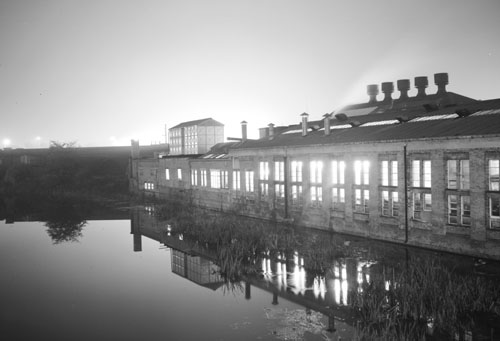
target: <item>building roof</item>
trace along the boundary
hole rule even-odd
[[[174,129],[186,127],[195,126],[224,126],[223,124],[211,118],[204,118],[206,119],[202,119],[184,122],[177,125],[169,129]]]
[[[302,136],[302,124],[293,125],[271,137],[265,137],[258,140],[247,140],[232,148],[234,149],[257,148],[324,144],[366,143],[375,142],[437,138],[454,138],[474,136],[500,135],[500,99],[486,101],[471,101],[467,104],[441,107],[415,106],[411,108],[383,108],[376,115],[372,112],[357,116],[334,118],[330,120],[330,134],[325,136],[324,125],[324,120],[308,122],[307,136]]]

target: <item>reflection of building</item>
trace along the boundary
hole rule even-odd
[[[220,268],[211,261],[196,255],[190,255],[179,250],[171,249],[171,268],[173,272],[198,284],[210,288],[214,290],[223,285],[224,281],[220,274]]]
[[[154,161],[158,172],[158,196],[186,200],[195,205],[223,210],[234,210],[243,215],[291,221],[298,225],[434,248],[485,257],[500,258],[500,99],[479,101],[447,91],[448,74],[436,74],[434,78],[437,88],[436,94],[426,95],[427,77],[415,77],[415,83],[418,93],[415,97],[408,97],[409,80],[398,80],[399,98],[392,99],[393,83],[382,83],[385,99],[377,101],[378,86],[368,86],[369,102],[345,107],[319,121],[308,121],[308,114],[302,114],[302,124],[279,127],[272,125],[262,130],[259,140],[246,139],[246,122],[242,122],[242,141],[217,145],[205,155],[170,157]]]

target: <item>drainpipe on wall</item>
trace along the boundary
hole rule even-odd
[[[285,183],[284,190],[285,202],[284,200],[285,206],[285,219],[287,219],[289,218],[288,213],[288,188],[289,184],[288,173],[288,160],[286,147],[285,146],[284,166],[284,177]]]
[[[404,193],[405,211],[405,243],[408,243],[408,178],[407,173],[408,175],[407,162],[407,145],[405,144],[403,149],[404,155],[404,189],[405,195]]]

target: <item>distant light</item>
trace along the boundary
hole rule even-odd
[[[11,140],[7,138],[6,138],[4,139],[3,140],[3,144],[4,148],[7,147],[9,147],[11,144]]]

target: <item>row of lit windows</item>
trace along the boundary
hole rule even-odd
[[[154,190],[155,188],[155,184],[152,182],[144,182],[144,189],[147,190]]]
[[[165,171],[165,180],[171,180],[171,176],[170,173],[171,173],[169,168],[166,168]],[[182,180],[182,170],[181,168],[177,168],[177,178],[178,180]]]
[[[470,184],[470,167],[468,159],[446,160],[447,208],[448,224],[470,226],[471,203],[469,194]],[[432,210],[431,179],[431,161],[424,159],[413,159],[410,164],[411,170],[410,184],[413,189],[411,196],[411,214],[414,219],[425,221],[429,219]],[[395,217],[400,216],[400,199],[398,191],[399,180],[398,175],[398,160],[381,160],[380,165],[380,208],[382,216]],[[285,196],[285,161],[274,161],[273,172],[271,172],[270,163],[266,161],[259,162],[258,183],[259,194],[263,197],[269,196],[269,188],[273,186],[276,200],[283,200]],[[369,188],[370,172],[370,162],[366,160],[356,160],[353,164],[354,178],[353,189],[353,207],[356,212],[369,213],[370,192]],[[332,208],[340,210],[345,209],[346,192],[345,185],[345,175],[347,166],[344,160],[332,160],[331,165],[331,194]],[[323,199],[323,174],[324,166],[323,161],[314,160],[309,162],[310,188],[310,203],[314,206],[321,206]],[[303,199],[303,161],[292,160],[290,164],[290,196],[293,204],[301,204]],[[232,189],[238,191],[244,186],[244,191],[253,194],[256,188],[254,182],[255,175],[253,170],[232,170]],[[500,190],[500,181],[499,177],[500,163],[498,159],[490,159],[488,163],[487,175],[489,191],[495,192]],[[228,171],[216,169],[210,169],[210,188],[229,188]],[[492,227],[500,227],[500,198],[494,195],[489,195],[488,199],[489,203],[488,208]],[[200,169],[200,186],[205,187],[209,185],[207,179],[208,173],[206,169]],[[198,186],[198,170],[194,169],[191,172],[191,182],[192,186]],[[182,171],[178,168],[178,179],[182,179]],[[166,180],[170,179],[169,170],[166,168]],[[273,173],[273,182],[269,181]]]

